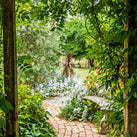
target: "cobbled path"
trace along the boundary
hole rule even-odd
[[[74,122],[67,121],[62,118],[57,117],[57,116],[60,112],[60,108],[62,105],[62,101],[66,98],[64,97],[60,98],[58,98],[48,99],[43,102],[43,106],[45,110],[49,111],[52,116],[53,117],[49,117],[49,121],[55,129],[57,137],[105,137],[107,136],[98,134],[97,128],[93,123],[89,122],[85,123],[86,122],[72,121]]]

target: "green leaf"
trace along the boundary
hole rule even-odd
[[[134,91],[133,95],[136,99],[137,97],[137,93],[135,92]]]
[[[0,108],[3,112],[7,114],[10,110],[13,110],[13,108],[10,103],[6,100],[4,96],[0,95]]]
[[[5,117],[0,117],[0,128],[1,128],[6,125],[6,122]]]

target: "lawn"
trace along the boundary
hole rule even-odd
[[[86,76],[87,77],[90,70],[91,69],[81,68],[74,68],[74,72],[77,71],[77,72],[74,76],[80,77],[82,80],[85,80]]]
[[[90,70],[91,69],[83,68],[73,68],[74,72],[75,72],[74,76],[81,78],[83,80],[85,80],[86,76],[87,77]],[[62,71],[63,71],[63,67],[58,68]]]

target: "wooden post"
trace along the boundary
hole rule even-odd
[[[126,136],[128,133],[128,101],[127,103],[124,107],[123,114],[124,112],[124,135]],[[128,60],[129,62],[128,57],[128,52],[126,52],[124,56],[124,63],[125,77],[126,75],[124,83],[128,82],[127,81],[127,76],[126,76],[128,73]],[[124,24],[125,31],[128,31],[128,20],[126,17]],[[124,41],[124,49],[127,49],[128,47],[128,39],[127,37]],[[127,12],[127,18],[128,16],[128,9],[127,0],[123,1],[125,2],[125,9],[127,10],[126,14]],[[124,99],[126,99],[127,98],[128,92],[126,89],[124,92]]]
[[[15,11],[15,0],[2,0],[2,13],[3,31],[3,36],[4,54],[4,84],[6,96],[6,99],[10,102],[13,107],[13,111],[10,111],[6,116],[6,137],[13,136],[13,137],[18,136],[18,112],[17,87],[17,64],[16,45],[16,30]]]
[[[137,25],[137,21],[136,19],[137,13],[136,9],[137,1],[131,0],[125,0],[125,6],[127,10],[127,19],[125,25],[125,30],[128,31],[132,32],[132,36],[131,34],[130,37],[125,39],[124,44],[125,49],[128,48],[133,49],[131,54],[127,52],[124,56],[125,68],[125,74],[126,72],[129,76],[129,79],[135,71],[136,73],[137,67],[137,63],[134,57],[137,53],[137,30],[136,32]],[[125,135],[128,134],[132,137],[137,137],[137,103],[137,98],[133,96],[129,99],[129,100],[127,104],[124,108],[124,133]],[[132,88],[132,92],[136,92],[137,94],[137,83],[135,83]],[[124,96],[126,99],[128,92],[128,91],[125,91]],[[134,32],[134,36],[133,34]]]
[[[136,73],[137,67],[137,63],[134,57],[135,57],[136,54],[137,56],[137,17],[136,19],[137,15],[137,9],[136,11],[137,1],[135,0],[128,0],[128,16],[129,14],[128,19],[129,19],[128,23],[129,31],[132,32],[132,33],[129,38],[128,41],[128,46],[131,50],[132,47],[133,50],[131,54],[129,52],[128,57],[128,74],[130,78],[135,71]],[[132,96],[128,103],[128,132],[131,137],[137,137],[137,104],[136,106],[137,102],[137,98],[133,96]],[[137,82],[133,85],[132,90],[132,92],[136,92],[137,94]]]

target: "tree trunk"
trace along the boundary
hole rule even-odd
[[[125,2],[127,10],[128,16],[128,20],[125,27],[126,31],[128,31],[132,32],[130,37],[129,38],[125,40],[124,44],[125,48],[129,48],[134,50],[132,52],[131,54],[127,53],[125,55],[125,72],[127,72],[129,76],[129,78],[131,77],[133,73],[137,70],[137,62],[134,58],[134,57],[137,53],[137,21],[136,16],[137,18],[137,9],[136,11],[137,1],[135,0],[125,0]],[[132,137],[137,137],[137,98],[136,98],[132,96],[128,102],[124,109],[124,117],[125,123],[124,121],[125,131],[125,135],[128,134]],[[132,91],[137,93],[137,83],[134,85]],[[126,98],[127,94],[127,91],[125,91],[124,95]],[[135,90],[136,88],[136,91],[134,91],[133,90]]]
[[[10,102],[13,107],[13,111],[10,111],[6,116],[6,137],[13,136],[18,136],[18,110],[17,91],[17,64],[16,45],[16,35],[15,10],[15,0],[2,0],[2,13],[3,31],[3,36],[4,54],[4,82],[5,92],[7,96],[6,99]]]

